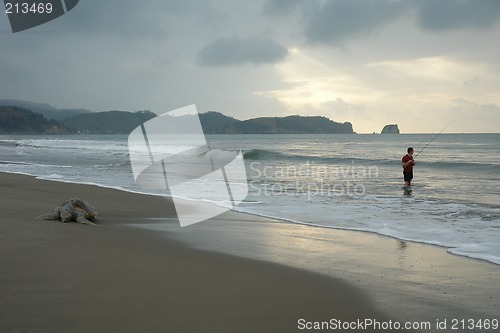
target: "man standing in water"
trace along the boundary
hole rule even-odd
[[[407,150],[407,154],[402,158],[402,162],[403,172],[405,184],[406,188],[411,186],[411,182],[413,178],[413,167],[415,164],[415,162],[412,156],[414,151],[415,150],[411,147],[410,146]]]

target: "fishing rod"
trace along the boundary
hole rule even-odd
[[[415,158],[428,146],[447,128],[455,121],[452,121],[445,127],[429,141],[415,156]]]

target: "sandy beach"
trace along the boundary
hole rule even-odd
[[[167,199],[90,186],[40,180],[28,176],[0,173],[0,268],[0,332],[300,332],[299,319],[309,322],[330,320],[353,321],[371,318],[382,322],[429,321],[433,327],[422,331],[436,331],[436,320],[447,320],[447,332],[453,319],[498,319],[499,305],[500,266],[452,255],[442,248],[400,241],[367,233],[307,227],[233,212],[193,226],[180,228],[176,220],[173,205]],[[99,226],[34,220],[37,215],[50,212],[58,203],[73,197],[79,197],[92,203],[99,211]]]

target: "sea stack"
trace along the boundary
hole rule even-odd
[[[399,134],[400,132],[397,124],[391,124],[384,126],[384,127],[381,132],[381,134]]]

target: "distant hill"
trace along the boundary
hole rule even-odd
[[[350,134],[354,133],[352,129],[351,123],[337,123],[325,117],[317,116],[306,117],[302,116],[274,117],[268,117],[256,118],[242,121],[214,111],[199,114],[200,122],[205,134],[285,134],[330,133]],[[83,114],[63,119],[61,123],[79,133],[96,134],[128,134],[143,122],[156,117],[156,114],[149,111],[141,111],[134,113],[122,111],[110,111],[104,112]]]
[[[215,111],[210,111],[208,112],[199,114],[200,122],[205,133],[210,134],[223,134],[228,132],[234,124],[241,121],[234,118]]]
[[[10,99],[0,99],[0,105],[7,105],[11,108],[18,108],[43,115],[46,119],[58,120],[51,123],[55,126],[60,126],[60,130],[70,132],[85,134],[128,134],[142,123],[157,116],[152,111],[139,111],[135,112],[121,111],[92,112],[84,109],[58,109],[48,104],[37,103]],[[250,119],[242,121],[215,111],[208,112],[199,114],[201,124],[206,134],[316,134],[320,133],[331,134],[349,134],[354,133],[350,122],[339,123],[322,116],[308,116],[264,117]],[[22,126],[28,126],[24,129],[28,132],[47,130],[38,116],[38,122],[41,127],[30,128],[27,123],[19,124],[10,123],[2,130],[7,131],[13,129],[22,130]]]
[[[329,133],[350,134],[354,133],[352,127],[352,123],[337,123],[325,117],[317,116],[298,116],[276,117],[263,117],[250,119],[242,121],[231,117],[226,116],[217,112],[211,111],[209,112],[200,114],[200,121],[206,134],[309,134]]]
[[[74,130],[79,133],[90,134],[128,134],[142,123],[157,116],[153,112],[147,111],[130,112],[122,111],[106,111],[108,112],[103,112],[80,114],[61,120],[62,124]]]
[[[256,118],[238,122],[232,125],[230,130],[232,133],[253,134],[306,134],[310,133],[315,134],[353,134],[352,124],[348,122],[342,123],[335,122],[325,117],[319,116],[288,116],[286,117],[266,117]]]
[[[0,134],[70,134],[73,132],[53,119],[49,120],[45,119],[42,115],[21,107],[15,106],[0,106]]]
[[[0,106],[16,106],[30,110],[33,112],[42,114],[46,119],[50,119],[59,120],[72,116],[85,113],[90,113],[91,111],[84,109],[59,109],[45,103],[38,103],[27,101],[12,99],[0,99]]]

